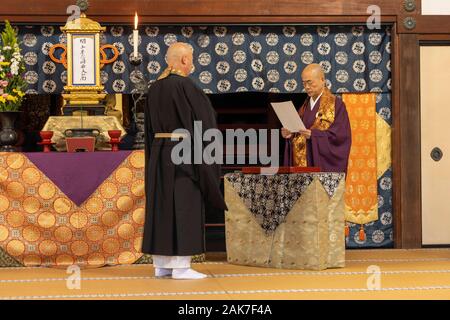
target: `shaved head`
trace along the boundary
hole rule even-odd
[[[171,65],[180,61],[182,57],[188,55],[192,53],[192,47],[185,43],[179,42],[175,42],[169,46],[167,53],[167,62],[170,66]]]
[[[301,75],[303,85],[307,94],[315,99],[321,94],[325,87],[325,75],[320,65],[318,64],[310,64],[304,69]]]
[[[325,79],[325,75],[322,68],[319,64],[314,63],[309,65],[303,70],[302,74],[307,74],[320,79]]]
[[[171,67],[183,71],[186,75],[190,73],[192,67],[193,53],[193,48],[189,45],[185,43],[180,42],[176,42],[171,44],[167,51],[166,58],[167,64]]]

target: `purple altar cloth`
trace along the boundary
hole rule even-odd
[[[132,151],[106,152],[99,152],[64,153],[43,153],[39,152],[33,153],[23,153],[37,167],[70,199],[79,207],[126,158],[130,155]]]

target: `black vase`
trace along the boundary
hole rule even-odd
[[[0,119],[1,123],[2,131],[0,131],[0,152],[15,152],[16,150],[15,146],[18,140],[18,135],[14,129],[14,125],[17,118],[21,111],[6,111],[4,112],[0,112]]]

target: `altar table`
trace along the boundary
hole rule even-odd
[[[0,266],[66,266],[74,264],[82,266],[97,266],[134,263],[142,257],[141,246],[143,233],[145,196],[144,179],[144,151],[120,151],[114,152],[71,153],[0,153]]]

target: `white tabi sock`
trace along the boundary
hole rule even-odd
[[[173,269],[172,276],[173,279],[195,280],[196,279],[203,279],[207,277],[207,275],[198,272],[190,268],[176,268],[178,269]]]
[[[164,268],[155,268],[155,277],[162,277],[171,276],[172,274],[172,269]]]

